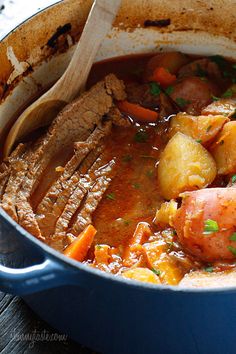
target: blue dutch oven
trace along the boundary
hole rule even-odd
[[[140,283],[109,275],[65,257],[33,237],[13,221],[1,208],[0,211],[0,291],[21,296],[28,305],[43,319],[59,331],[67,334],[76,341],[104,354],[223,354],[235,354],[236,302],[236,287],[221,287],[210,289],[193,289]],[[233,1],[210,1],[206,2],[181,1],[164,2],[160,0],[135,1],[124,1],[111,35],[105,40],[96,60],[117,55],[153,51],[157,51],[162,47],[169,49],[177,48],[186,52],[206,54],[221,54],[232,57],[235,52],[235,14]],[[67,64],[73,48],[68,49],[68,43],[76,41],[82,29],[92,1],[67,0],[59,3],[43,11],[20,26],[0,43],[0,82],[5,83],[5,92],[0,107],[0,124],[2,135],[7,128],[9,120],[17,111],[38,89],[29,78],[26,84],[23,77],[36,77],[41,85],[46,86],[61,75]],[[12,64],[8,48],[11,48],[21,62],[30,63],[31,69],[24,73],[17,73],[18,77],[11,82]],[[170,26],[163,28],[145,28],[144,23],[147,19],[166,19],[170,19]]]

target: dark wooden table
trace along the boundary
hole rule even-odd
[[[84,348],[70,340],[65,336],[53,335],[57,332],[44,322],[38,318],[20,298],[6,294],[0,293],[0,354],[42,354],[61,353],[65,354],[69,353],[88,354],[93,354],[90,350]],[[50,5],[57,0],[0,0],[0,39],[18,24],[37,11],[41,8]]]

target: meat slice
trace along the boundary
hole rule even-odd
[[[115,164],[115,160],[111,160],[107,165],[98,167],[101,165],[103,159],[98,159],[101,161],[96,161],[95,163],[87,174],[81,177],[74,191],[71,195],[64,209],[62,214],[58,220],[56,224],[55,232],[53,236],[50,240],[50,243],[54,245],[52,246],[60,251],[62,251],[68,244],[67,231],[72,220],[77,211],[81,207],[82,211],[78,214],[82,216],[84,208],[85,208],[87,204],[91,206],[91,202],[93,202],[93,208],[87,211],[87,221],[85,226],[87,226],[91,221],[92,214],[96,208],[101,198],[96,198],[96,203],[88,196],[92,193],[93,195],[95,190],[99,189],[98,192],[101,197],[107,188],[111,180],[111,173],[113,172],[113,168]],[[85,201],[83,207],[83,201],[84,197],[86,197]]]
[[[22,176],[25,172],[25,167],[27,166],[27,162],[25,160],[27,152],[25,144],[19,144],[8,159],[2,163],[1,167],[0,180],[0,185],[1,207],[17,222],[17,217],[14,202],[18,191]]]
[[[102,138],[110,133],[111,127],[111,122],[107,121],[103,125],[99,125],[84,143],[75,143],[76,151],[72,158],[65,167],[64,171],[59,178],[51,187],[37,208],[37,220],[42,233],[47,237],[53,234],[56,222],[62,213],[65,206],[71,194],[76,188],[82,175],[86,173],[93,163],[99,156],[103,148],[100,144]],[[74,172],[78,167],[78,171]]]
[[[82,230],[92,222],[92,215],[93,213],[96,209],[111,181],[111,178],[106,176],[102,176],[97,179],[95,184],[93,186],[89,192],[84,204],[84,205],[77,216],[76,220],[70,232],[73,235],[77,237]]]
[[[113,105],[113,98],[119,100],[125,99],[126,96],[123,82],[119,80],[112,74],[110,74],[73,102],[65,107],[59,114],[55,120],[51,125],[46,135],[33,145],[33,153],[29,152],[23,168],[24,172],[18,175],[17,188],[20,192],[15,195],[16,187],[8,191],[6,206],[7,205],[15,204],[19,224],[37,237],[41,236],[40,230],[30,203],[30,198],[37,187],[43,174],[49,163],[57,153],[58,154],[64,149],[71,147],[74,141],[82,142],[86,140],[93,131],[96,126],[101,122],[103,116],[107,114]],[[16,216],[12,208],[12,215]]]

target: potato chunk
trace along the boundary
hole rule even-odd
[[[226,123],[217,138],[217,141],[211,146],[210,150],[216,162],[217,168],[218,173],[224,175],[236,172],[236,142],[236,121],[232,121],[227,123]]]
[[[166,253],[168,246],[165,242],[161,241],[155,241],[153,242],[147,243],[144,245],[145,251],[146,249],[147,258],[150,268],[154,269],[155,271],[160,273],[159,277],[163,283],[171,285],[177,285],[182,278],[183,274],[181,269],[175,263],[167,253]]]
[[[179,132],[170,139],[161,156],[158,168],[158,182],[162,196],[168,200],[176,198],[183,192],[204,188],[213,181],[216,176],[216,165],[212,157],[204,147],[193,139]]]
[[[163,225],[168,225],[172,226],[172,221],[174,217],[177,210],[178,206],[177,202],[174,200],[170,200],[172,201],[162,203],[160,209],[159,208],[156,212],[156,215],[154,221],[155,224]]]
[[[160,284],[161,282],[158,276],[152,271],[147,268],[142,268],[136,267],[138,268],[133,268],[126,271],[122,273],[122,275],[123,277],[139,281],[143,282],[147,282],[156,284]]]
[[[189,115],[184,113],[179,113],[171,119],[170,132],[170,137],[174,136],[178,131],[186,135],[190,136],[194,139],[205,145],[214,139],[214,138],[220,131],[225,123],[229,121],[227,117],[220,115],[196,116]]]

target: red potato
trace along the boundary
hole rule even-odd
[[[144,73],[144,77],[148,82],[149,78],[153,75],[153,73],[157,67],[162,67],[166,69],[172,74],[176,74],[181,67],[189,62],[189,60],[187,56],[186,55],[179,52],[168,52],[166,53],[159,53],[151,58],[148,62]]]
[[[173,225],[176,230],[179,240],[183,247],[192,254],[205,261],[230,260],[236,258],[236,241],[234,241],[236,234],[236,188],[211,188],[191,192],[187,192],[182,195],[183,199],[181,207],[177,211],[173,220]],[[210,222],[215,224],[216,228],[213,228],[206,234],[206,225]]]
[[[171,94],[171,98],[179,105],[182,110],[187,112],[187,113],[195,115],[199,115],[204,107],[208,105],[212,102],[212,94],[217,96],[219,92],[216,86],[212,83],[208,81],[203,81],[198,77],[193,76],[184,78],[180,81],[178,81],[173,87],[175,88]]]

